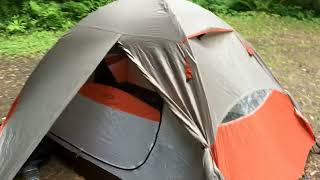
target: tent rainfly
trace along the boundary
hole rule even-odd
[[[210,12],[188,1],[180,0],[118,0],[98,9],[79,22],[74,28],[64,35],[44,57],[30,77],[12,107],[5,121],[0,127],[0,180],[11,180],[46,134],[69,150],[122,179],[139,180],[171,179],[244,180],[254,179],[265,180],[276,179],[287,180],[298,179],[303,173],[305,162],[311,148],[316,141],[309,124],[302,114],[297,104],[280,86],[254,49],[237,34],[234,29]]]

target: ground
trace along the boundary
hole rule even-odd
[[[320,40],[320,19],[302,20],[298,20],[287,17],[282,17],[260,13],[247,13],[234,16],[221,16],[227,21],[250,42],[251,42],[261,55],[276,77],[282,84],[296,99],[300,104],[304,113],[311,123],[317,137],[320,133],[320,48],[319,44]],[[10,105],[19,92],[25,81],[38,63],[42,53],[46,48],[50,47],[61,33],[46,33],[40,32],[33,35],[17,37],[0,38],[0,118],[4,117]],[[41,175],[42,179],[76,180],[84,178],[79,176],[68,166],[64,164],[63,160],[54,157],[41,171]],[[316,180],[320,179],[320,155],[311,154],[308,160],[305,172],[309,179]]]

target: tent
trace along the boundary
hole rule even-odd
[[[306,159],[315,139],[309,124],[302,114],[297,104],[275,79],[253,48],[236,33],[234,29],[210,12],[188,1],[180,0],[118,0],[99,9],[80,21],[74,28],[64,35],[44,57],[30,77],[12,107],[5,121],[0,128],[0,176],[2,180],[12,179],[35,148],[46,134],[69,150],[122,179],[225,179],[230,180],[267,179],[297,179],[302,175]]]

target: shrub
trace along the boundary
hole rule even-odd
[[[8,32],[11,33],[22,33],[26,31],[27,27],[27,23],[24,19],[19,16],[16,15],[12,17],[11,20],[6,27],[5,27]]]
[[[320,8],[318,9],[313,5],[318,4],[318,8],[320,5],[320,0],[306,0],[302,1],[298,0],[191,0],[194,2],[215,13],[230,14],[246,11],[261,11],[279,15],[284,16],[290,16],[295,17],[299,19],[311,18],[319,15]]]
[[[48,30],[51,31],[61,30],[70,28],[74,23],[78,21],[89,13],[106,4],[112,2],[112,0],[80,0],[76,1],[64,0],[53,0],[49,1],[43,0],[28,0],[24,1],[18,0],[2,0],[0,3],[0,22],[0,32],[9,34],[16,33],[24,33],[28,31]]]
[[[25,6],[25,10],[27,11],[29,16],[34,20],[34,25],[35,27],[47,30],[51,30],[64,29],[69,28],[72,24],[72,20],[69,20],[71,19],[65,17],[65,13],[62,10],[61,5],[55,2],[44,3],[38,2],[31,0],[27,6]]]
[[[104,5],[113,1],[114,0],[0,0],[0,30],[1,34],[25,33],[32,31],[47,30],[51,31],[62,30],[70,28],[73,24],[81,19],[89,13]],[[320,9],[320,0],[191,0],[194,2],[213,12],[223,14],[237,14],[238,12],[249,11],[261,11],[284,16],[291,16],[300,19],[311,18],[319,15]]]

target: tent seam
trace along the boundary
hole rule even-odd
[[[180,42],[180,40],[178,41],[174,40],[161,37],[155,36],[140,35],[125,33],[127,32],[116,32],[118,31],[108,29],[95,26],[91,26],[80,24],[76,27],[81,27],[86,28],[99,30],[109,32],[118,34],[122,36],[123,34],[123,36],[140,37],[145,37],[153,39],[157,39],[166,40],[171,42],[178,43]]]

